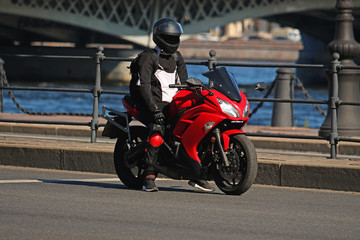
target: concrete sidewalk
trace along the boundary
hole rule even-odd
[[[284,138],[250,137],[256,147],[258,154],[259,168],[256,183],[269,185],[353,191],[360,192],[360,143],[340,142],[339,147],[339,159],[329,159],[329,146],[326,140],[315,140]],[[115,141],[107,138],[99,138],[97,143],[90,143],[90,128],[86,126],[76,126],[45,124],[11,123],[0,122],[0,165],[8,165],[89,172],[115,173],[113,163],[113,151]],[[317,135],[317,130],[302,128],[278,128],[255,126],[247,126],[245,130],[249,132],[269,132],[281,134]],[[38,117],[42,119],[59,120],[88,122],[90,118],[80,117]],[[10,118],[35,119],[39,116],[30,116],[19,114],[0,114],[0,120]],[[101,136],[101,127],[98,135]]]

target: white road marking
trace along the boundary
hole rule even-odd
[[[4,180],[0,180],[0,184],[23,183],[40,183],[59,182],[118,182],[120,181],[119,178],[92,178],[90,179],[24,179]],[[164,180],[171,181],[178,181],[174,179],[158,178],[155,180],[160,181]]]
[[[77,182],[115,182],[120,180],[117,178],[94,178],[92,179],[24,179],[6,180],[0,180],[0,184],[13,183],[37,183],[56,182],[56,181],[63,182],[70,182],[68,181]]]

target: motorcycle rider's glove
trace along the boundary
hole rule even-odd
[[[165,125],[165,116],[162,111],[155,111],[153,114],[153,118],[155,123],[161,125]]]

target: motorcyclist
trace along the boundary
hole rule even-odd
[[[137,71],[132,72],[132,79],[130,85],[130,94],[136,105],[136,107],[139,111],[138,117],[144,124],[149,125],[150,130],[148,136],[146,146],[145,161],[144,182],[143,189],[146,191],[158,191],[155,181],[156,171],[155,173],[154,164],[157,160],[159,150],[163,142],[163,137],[165,130],[166,118],[164,112],[166,112],[165,108],[171,101],[177,90],[176,88],[169,88],[169,84],[183,84],[188,77],[186,65],[178,49],[180,42],[180,36],[183,32],[181,25],[173,19],[165,17],[157,20],[153,26],[153,40],[156,45],[154,49],[144,51],[138,56],[137,67]],[[206,181],[200,180],[191,180],[189,184],[205,191],[212,191],[214,190]]]

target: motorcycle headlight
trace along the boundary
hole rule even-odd
[[[243,118],[247,117],[248,116],[250,107],[249,106],[249,102],[250,101],[246,100],[246,105],[243,111]]]
[[[234,107],[229,103],[223,100],[218,98],[217,100],[223,112],[227,114],[232,117],[239,118],[240,116],[240,115],[237,109]]]

